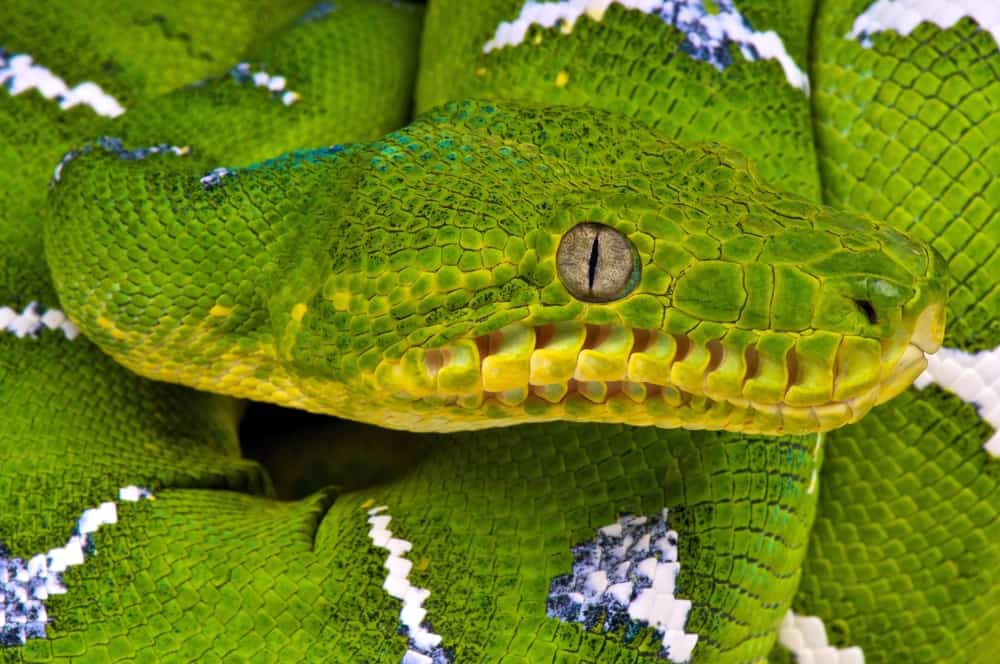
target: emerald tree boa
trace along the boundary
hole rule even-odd
[[[395,3],[342,0],[334,3],[6,5],[0,17],[0,497],[0,655],[7,661],[761,661],[990,661],[996,637],[1000,392],[998,263],[1000,14],[985,2],[900,0],[771,4],[746,0],[598,0]],[[391,427],[322,424],[317,433],[276,435],[267,469],[240,451],[241,401],[243,396]],[[315,477],[290,497],[271,477]]]

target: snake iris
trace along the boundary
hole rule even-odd
[[[262,2],[214,13],[193,3],[120,9],[37,11],[25,2],[0,11],[3,154],[2,305],[60,307],[87,339],[0,337],[0,493],[12,507],[0,515],[0,563],[54,547],[88,505],[75,531],[91,558],[46,619],[29,587],[27,563],[0,578],[0,656],[22,659],[349,661],[751,661],[865,656],[872,661],[986,661],[997,632],[998,470],[981,446],[986,426],[966,403],[939,389],[907,390],[942,344],[977,351],[996,344],[998,292],[988,275],[996,214],[998,56],[987,11],[951,6],[935,19],[915,0],[771,6],[750,0],[429,2],[427,6],[344,0],[315,6]],[[330,473],[338,485],[294,502],[277,502],[267,472],[238,454],[239,404],[219,394],[275,403],[428,436],[369,432],[361,445],[419,458],[403,477],[351,491],[351,463]],[[151,487],[158,500],[127,508],[115,526],[104,501],[129,484]],[[823,617],[832,647],[819,644],[788,608]],[[97,80],[100,89],[70,88],[14,54],[26,52],[70,81]],[[282,464],[324,464],[289,442]],[[962,279],[947,299],[949,271]]]

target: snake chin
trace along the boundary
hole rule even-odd
[[[574,321],[537,325],[513,324],[486,335],[458,340],[437,349],[410,348],[400,359],[385,360],[365,379],[374,391],[391,396],[389,409],[379,413],[380,421],[395,424],[394,408],[409,412],[404,425],[424,430],[448,431],[558,419],[726,430],[762,434],[807,433],[830,430],[861,419],[871,408],[903,392],[927,365],[925,354],[937,350],[943,335],[943,306],[935,303],[924,308],[911,326],[884,340],[820,331],[805,334],[731,329],[721,339],[612,325],[595,325]]]
[[[938,302],[925,307],[917,317],[905,346],[883,341],[885,361],[879,394],[875,405],[882,404],[903,392],[920,374],[927,367],[927,355],[935,353],[942,345],[944,333],[944,306]]]

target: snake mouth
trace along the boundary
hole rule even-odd
[[[909,387],[927,366],[927,355],[935,353],[942,345],[945,327],[945,309],[943,303],[935,302],[923,308],[917,317],[909,334],[905,339],[905,345],[887,340],[881,342],[885,350],[879,394],[875,406],[893,398]]]
[[[461,339],[437,349],[411,348],[398,360],[383,360],[367,380],[373,389],[414,405],[414,410],[431,412],[435,430],[475,428],[469,421],[479,417],[487,421],[482,426],[554,419],[594,420],[674,427],[721,429],[751,433],[803,433],[829,430],[859,420],[874,406],[902,393],[926,366],[925,352],[935,352],[943,335],[943,307],[937,304],[926,307],[909,329],[883,340],[819,331],[808,334],[732,330],[720,338],[704,339],[688,334],[570,321],[539,325],[512,324],[486,335]]]

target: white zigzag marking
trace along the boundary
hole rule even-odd
[[[957,349],[942,348],[932,355],[927,356],[928,366],[913,384],[920,390],[932,383],[936,383],[942,388],[955,394],[964,401],[974,404],[977,408],[981,417],[993,427],[994,433],[984,445],[984,449],[995,457],[1000,457],[1000,345],[995,348],[972,354]]]
[[[547,615],[564,621],[582,623],[588,627],[609,631],[628,621],[652,627],[661,639],[660,656],[676,663],[689,662],[699,635],[684,631],[692,601],[677,596],[676,581],[680,568],[678,557],[678,533],[668,528],[668,510],[652,517],[627,515],[620,518],[616,523],[600,528],[594,540],[572,547],[574,561],[571,573],[552,579],[547,605]],[[594,625],[588,624],[594,615],[604,616]]]
[[[386,510],[387,506],[377,506],[368,511],[368,523],[372,525],[368,535],[374,545],[388,551],[389,555],[384,565],[389,572],[382,587],[389,595],[404,602],[399,621],[406,627],[409,647],[400,664],[446,664],[452,660],[441,646],[442,637],[432,631],[424,619],[427,612],[422,605],[430,595],[430,591],[410,584],[408,576],[413,564],[404,555],[412,549],[412,544],[408,541],[393,537],[387,528],[392,516],[380,513]]]
[[[60,329],[68,340],[72,340],[78,336],[79,332],[75,325],[59,309],[49,309],[41,313],[36,302],[30,302],[20,314],[9,306],[0,307],[0,330],[12,333],[19,338],[27,336],[35,337],[43,327],[51,330]]]
[[[862,648],[855,646],[843,649],[839,649],[829,645],[824,623],[819,617],[797,615],[789,609],[779,629],[779,643],[794,654],[799,664],[863,664],[865,660]]]
[[[106,93],[95,83],[86,81],[71,88],[60,78],[45,67],[33,63],[31,56],[24,54],[8,55],[0,48],[0,85],[4,85],[13,96],[32,89],[38,90],[46,99],[55,99],[63,110],[82,104],[89,106],[98,114],[107,117],[117,117],[126,111],[112,96]]]
[[[99,507],[85,510],[79,519],[73,534],[65,545],[34,556],[27,561],[20,558],[6,559],[0,546],[0,647],[22,645],[29,639],[46,637],[46,626],[50,621],[44,603],[51,595],[64,594],[68,591],[61,577],[68,567],[83,564],[86,555],[92,552],[91,535],[103,526],[117,523],[118,515],[116,502],[103,502]],[[130,502],[154,498],[149,490],[133,486],[119,489],[119,501]]]
[[[774,59],[780,63],[789,84],[809,94],[809,81],[807,74],[798,67],[787,51],[780,36],[775,31],[755,32],[730,0],[716,0],[717,13],[707,12],[702,0],[562,0],[558,2],[539,2],[528,0],[523,6],[517,19],[499,24],[494,35],[482,48],[484,53],[507,46],[514,46],[523,42],[531,25],[536,24],[548,29],[560,25],[564,32],[570,32],[576,21],[585,14],[599,22],[612,4],[659,16],[663,21],[685,32],[692,57],[710,62],[721,70],[727,63],[729,42],[737,44],[746,60]]]
[[[285,76],[271,75],[264,71],[251,72],[250,64],[242,61],[231,70],[231,76],[239,83],[251,82],[256,87],[265,88],[275,96],[279,96],[284,106],[290,106],[301,99],[301,95],[291,90],[286,90],[287,82]]]
[[[884,31],[892,30],[903,36],[909,35],[917,26],[924,22],[933,23],[943,29],[951,28],[962,18],[969,17],[980,25],[985,31],[989,32],[1000,47],[1000,3],[995,0],[878,0],[856,18],[851,29],[846,38],[859,40],[864,47],[872,46],[871,35]]]

